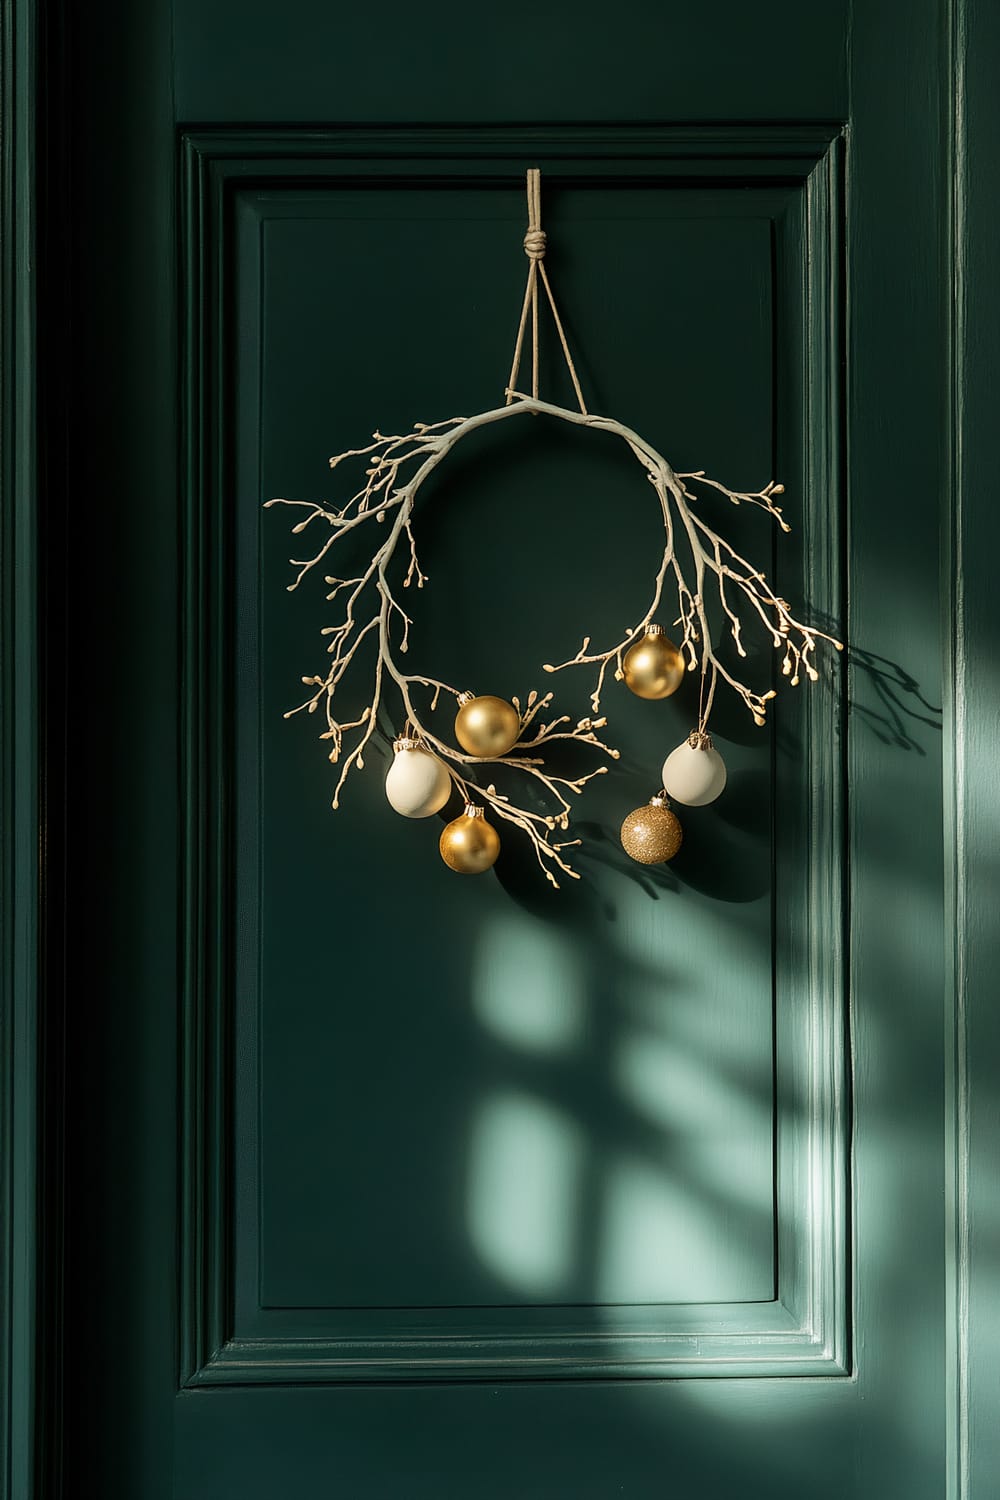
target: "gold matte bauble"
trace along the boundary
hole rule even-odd
[[[478,697],[464,693],[459,700],[460,704],[455,723],[455,734],[461,746],[468,754],[483,758],[493,758],[507,754],[514,745],[519,735],[521,726],[520,715],[513,705],[504,699],[489,695]]]
[[[640,698],[651,700],[663,699],[674,693],[683,679],[685,670],[682,655],[660,626],[655,624],[647,627],[645,634],[628,649],[622,661],[622,675],[628,688]]]
[[[463,814],[449,823],[442,832],[439,843],[441,857],[449,868],[458,873],[480,874],[493,866],[500,852],[500,840],[495,828],[485,819],[483,807],[467,803]]]
[[[681,846],[683,834],[680,822],[669,808],[665,794],[657,793],[646,806],[636,809],[626,817],[621,828],[621,841],[626,853],[635,861],[649,865],[667,861],[674,857]]]

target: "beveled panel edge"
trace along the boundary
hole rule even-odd
[[[515,159],[520,179],[526,151],[564,161],[578,160],[591,176],[595,162],[645,159],[668,176],[685,162],[700,163],[713,176],[736,164],[741,175],[768,172],[786,163],[785,180],[804,181],[836,140],[844,135],[843,121],[790,122],[771,124],[686,124],[457,126],[451,125],[332,126],[327,128],[287,125],[270,128],[250,125],[236,128],[188,125],[179,128],[182,150],[242,175],[265,176],[269,163],[314,162],[361,165],[386,158],[394,160],[397,176],[424,175],[427,162],[442,159],[456,163]]]
[[[181,132],[182,375],[184,391],[184,640],[183,736],[185,829],[181,1119],[179,1383],[193,1389],[222,1384],[380,1380],[605,1377],[848,1373],[847,1131],[842,919],[828,906],[829,882],[843,889],[842,751],[837,743],[843,694],[831,695],[828,713],[808,708],[811,774],[831,790],[821,810],[822,827],[839,829],[838,859],[810,864],[810,936],[835,964],[809,963],[811,1034],[808,1155],[807,1250],[794,1286],[795,1330],[702,1335],[658,1335],[640,1356],[617,1335],[588,1336],[572,1350],[539,1354],[545,1339],[532,1338],[533,1356],[516,1341],[477,1341],[471,1356],[465,1340],[370,1341],[348,1358],[346,1341],[234,1338],[230,1258],[232,1235],[228,1128],[231,1100],[228,970],[228,817],[224,771],[228,729],[223,706],[228,633],[225,517],[211,499],[224,491],[225,455],[215,436],[226,429],[223,371],[228,209],[230,188],[371,177],[468,181],[520,180],[525,159],[557,163],[559,172],[608,185],[699,180],[723,186],[767,183],[804,189],[807,208],[805,366],[807,392],[816,378],[826,414],[840,424],[843,128],[839,125],[793,124],[776,126],[488,128],[277,130],[185,130]],[[810,576],[833,606],[839,598],[843,546],[839,424],[821,445],[810,423],[808,467],[811,493],[821,481],[836,498],[812,532],[824,556],[810,559]],[[419,1354],[431,1342],[434,1358]]]
[[[837,1361],[850,1368],[850,1133],[851,1129],[848,940],[850,918],[847,801],[847,650],[832,662],[832,680],[804,694],[801,705],[809,803],[797,832],[813,850],[829,850],[832,858],[812,857],[806,861],[807,882],[789,903],[796,927],[810,935],[801,964],[780,963],[780,941],[776,953],[776,1028],[791,1006],[779,987],[783,974],[806,987],[799,1002],[806,1047],[792,1058],[792,1073],[811,1129],[804,1148],[793,1131],[790,1173],[804,1181],[809,1229],[825,1226],[794,1251],[781,1243],[779,1215],[779,1295],[835,1350]],[[803,188],[803,261],[806,279],[806,317],[802,377],[808,503],[801,514],[804,593],[813,615],[828,616],[835,634],[846,629],[845,350],[844,328],[845,140],[837,139],[816,165]],[[782,1199],[781,1123],[779,1118],[778,1200]]]
[[[248,1385],[389,1383],[569,1379],[675,1379],[737,1377],[843,1376],[850,1373],[833,1350],[805,1331],[774,1332],[769,1337],[758,1334],[671,1334],[625,1337],[613,1335],[547,1341],[541,1354],[537,1340],[492,1338],[487,1340],[428,1337],[408,1341],[296,1340],[230,1339],[183,1384],[189,1390]]]

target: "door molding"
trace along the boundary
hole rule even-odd
[[[46,1260],[38,1223],[41,1182],[39,1111],[44,1076],[40,1067],[39,866],[39,563],[36,524],[38,506],[36,268],[39,177],[36,160],[38,96],[37,86],[39,7],[31,0],[4,5],[0,22],[0,280],[0,413],[2,417],[0,472],[0,694],[0,953],[0,1257],[0,1436],[2,1440],[0,1495],[5,1500],[34,1495],[38,1481],[37,1454],[44,1419],[41,1336],[45,1328],[39,1279]]]
[[[1000,1359],[1000,1325],[997,1318],[997,1058],[1000,1053],[1000,1012],[996,1000],[1000,955],[997,920],[1000,836],[1000,704],[996,676],[1000,643],[992,563],[1000,536],[992,495],[996,462],[996,403],[1000,377],[1000,297],[994,265],[1000,222],[995,186],[1000,163],[1000,104],[994,83],[1000,59],[1000,12],[977,0],[954,0],[948,7],[950,80],[942,102],[951,216],[944,232],[949,275],[951,494],[943,517],[942,578],[946,724],[944,773],[947,969],[945,1061],[947,1070],[945,1185],[947,1204],[948,1447],[947,1500],[988,1500],[1000,1471],[1000,1432],[996,1419],[996,1373]]]
[[[801,402],[804,492],[799,569],[810,603],[840,618],[843,546],[843,305],[845,137],[842,128],[811,123],[763,127],[571,127],[536,129],[199,130],[181,135],[184,338],[181,360],[185,421],[185,889],[180,1377],[183,1385],[400,1380],[847,1374],[849,1370],[849,1111],[845,946],[846,832],[843,691],[802,695],[786,719],[808,764],[782,840],[805,852],[806,880],[778,882],[775,899],[776,1198],[777,1274],[772,1302],[602,1309],[589,1322],[580,1309],[297,1309],[290,1319],[279,1309],[239,1307],[233,1268],[233,854],[229,804],[233,604],[231,586],[233,483],[231,460],[234,247],[238,202],[253,215],[255,195],[356,185],[520,186],[525,162],[539,162],[550,182],[768,193],[760,212],[777,213],[776,275],[795,290],[787,371],[777,370],[788,403]]]

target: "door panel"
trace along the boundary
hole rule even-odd
[[[415,350],[426,350],[438,374],[424,413],[498,399],[463,371],[486,337],[468,332],[484,274],[520,296],[495,242],[521,240],[522,188],[510,175],[524,143],[485,134],[472,169],[495,185],[471,191],[448,131],[426,136],[419,166],[412,136],[242,138],[229,131],[188,141],[191,340],[187,360],[197,493],[189,555],[194,605],[190,678],[203,692],[192,729],[187,1037],[189,1287],[215,1282],[212,1319],[187,1329],[189,1382],[364,1379],[392,1373],[476,1376],[532,1371],[713,1374],[844,1371],[846,1358],[845,1067],[839,916],[842,844],[839,677],[788,709],[773,743],[724,704],[716,721],[733,773],[727,812],[688,812],[689,843],[667,872],[638,872],[617,849],[616,829],[669,748],[690,730],[694,703],[614,704],[624,763],[587,796],[582,884],[552,893],[512,839],[493,880],[459,883],[385,806],[378,774],[352,784],[335,820],[328,813],[332,771],[310,735],[282,719],[314,639],[324,589],[287,596],[287,567],[261,496],[330,485],[322,450],[356,441],[375,403],[406,424]],[[745,551],[771,550],[782,587],[837,615],[839,326],[835,317],[839,140],[828,133],[773,130],[750,142],[663,132],[616,136],[610,188],[595,186],[594,144],[532,139],[540,160],[552,159],[549,221],[569,248],[558,264],[567,305],[602,307],[592,354],[615,406],[658,420],[649,372],[668,350],[685,374],[664,379],[682,470],[712,441],[712,410],[732,410],[718,461],[748,473],[781,472],[818,502],[793,559],[782,557],[753,513],[729,529]],[[646,586],[657,526],[632,463],[601,434],[562,434],[516,419],[462,452],[426,495],[420,523],[423,563],[444,582],[415,605],[412,646],[443,675],[525,695],[544,658],[571,656],[581,600],[596,633],[609,636]],[[685,313],[635,291],[659,279],[688,288]],[[331,417],[325,369],[354,372],[344,408]],[[483,320],[504,364],[510,320],[495,309]],[[560,687],[558,701],[578,715],[587,710],[588,683]],[[372,350],[372,305],[396,340]],[[517,608],[544,581],[544,607]],[[630,252],[606,289],[619,240]],[[417,300],[402,267],[422,270]],[[219,919],[203,924],[206,895]]]
[[[715,1055],[725,1035],[762,1094],[749,1100],[667,1072],[679,1043],[662,1035],[656,934],[645,913],[664,883],[640,890],[614,853],[612,822],[629,810],[636,769],[617,776],[584,802],[595,866],[586,891],[549,892],[511,839],[495,882],[456,882],[435,854],[437,824],[403,825],[383,803],[384,739],[335,818],[327,814],[334,777],[311,722],[282,720],[297,688],[296,662],[313,661],[324,588],[287,596],[287,511],[258,520],[258,499],[297,484],[327,490],[324,444],[340,451],[370,429],[373,410],[400,432],[415,398],[427,415],[495,402],[519,293],[520,191],[464,192],[459,181],[449,193],[423,189],[275,193],[237,207],[261,262],[238,307],[240,329],[261,305],[260,385],[248,374],[247,481],[235,484],[235,509],[261,555],[238,572],[260,596],[236,607],[240,623],[260,612],[259,674],[247,675],[246,811],[238,821],[260,841],[243,908],[260,916],[246,977],[260,971],[260,1298],[266,1308],[768,1301],[773,1293],[770,902],[767,845],[735,831],[744,886],[732,921],[720,925],[707,905],[672,915],[671,963],[681,969],[694,1046]],[[433,584],[413,605],[412,662],[450,681],[488,683],[506,695],[546,686],[539,662],[573,655],[581,613],[604,635],[643,592],[658,521],[630,455],[600,437],[517,423],[454,455],[422,507],[421,554]],[[771,439],[770,224],[726,225],[744,272],[712,312],[733,319],[741,351],[721,385],[750,389],[744,431],[726,435],[751,473],[768,467],[749,444]],[[672,282],[720,276],[718,240],[701,220],[685,245],[673,217],[653,222],[621,279],[636,287],[641,265]],[[600,295],[622,226],[608,194],[603,239],[566,293],[586,307]],[[627,743],[630,761],[686,734],[688,705],[635,726],[651,738]],[[733,770],[765,788],[742,811],[768,828],[766,746],[747,746]],[[629,1159],[634,1193],[649,1209],[610,1206],[601,1162]],[[742,1182],[739,1204],[689,1203],[691,1174]],[[330,359],[351,375],[352,399],[335,412],[314,374]],[[616,1073],[627,1073],[643,1096],[677,1095],[673,1110],[621,1109]],[[610,307],[606,327],[638,327],[661,348],[669,335],[634,308]],[[668,1189],[666,1159],[690,1134],[704,1160]],[[726,985],[728,942],[746,955],[746,982],[735,991]],[[586,684],[559,685],[558,701],[579,717],[588,709]],[[599,239],[581,205],[559,236]],[[663,1226],[648,1250],[633,1216],[647,1212]],[[706,1037],[696,1037],[705,994],[719,996]],[[331,935],[289,951],[289,930]],[[603,1265],[582,1239],[611,1242]],[[372,319],[396,334],[372,338]]]
[[[102,983],[95,1011],[70,1015],[66,1462],[104,1495],[198,1500],[336,1491],[352,1497],[735,1495],[942,1498],[945,1482],[943,986],[938,535],[947,464],[946,306],[941,277],[943,15],[927,0],[900,21],[890,6],[668,16],[644,4],[552,32],[439,9],[433,47],[408,17],[295,5],[279,11],[159,0],[141,20],[102,0],[103,27],[78,17],[75,315],[73,439],[80,495],[101,498],[72,519],[70,597],[103,673],[69,688],[74,720],[95,725],[77,763],[69,954]],[[718,714],[732,784],[723,803],[685,815],[686,848],[664,872],[638,872],[619,853],[615,829],[691,722],[691,702],[608,701],[623,761],[580,802],[582,881],[552,893],[511,838],[494,875],[462,883],[438,863],[431,829],[392,817],[383,798],[384,739],[333,815],[330,768],[311,720],[281,717],[322,657],[323,585],[289,594],[287,513],[261,508],[270,495],[334,497],[327,456],[383,431],[500,402],[523,282],[523,172],[540,164],[552,271],[591,405],[629,421],[675,463],[739,483],[783,479],[794,533],[777,541],[756,512],[718,517],[792,597],[848,632],[849,674],[780,698],[772,732]],[[611,441],[518,416],[456,454],[424,496],[417,527],[430,587],[418,598],[412,650],[447,677],[508,694],[548,685],[540,665],[629,619],[656,533],[643,484]],[[583,713],[587,685],[564,678],[558,700]],[[549,343],[542,377],[569,399]]]

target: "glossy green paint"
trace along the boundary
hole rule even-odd
[[[72,756],[49,882],[68,875],[66,1106],[50,1095],[40,1159],[35,1147],[33,1027],[43,1013],[43,1064],[59,1057],[51,1010],[33,1006],[33,733],[31,682],[33,504],[22,488],[4,541],[5,765],[19,772],[13,867],[5,854],[5,934],[20,934],[4,1006],[21,1018],[4,1053],[4,1124],[20,1109],[4,1160],[15,1311],[4,1370],[15,1370],[11,1495],[31,1495],[32,1397],[45,1424],[65,1408],[65,1493],[202,1499],[340,1491],[358,1497],[688,1495],[988,1497],[994,1468],[984,1416],[989,1364],[990,1144],[996,1105],[988,1064],[993,707],[988,660],[973,650],[991,635],[986,555],[996,526],[985,506],[988,359],[996,347],[963,309],[985,309],[989,204],[965,164],[986,152],[991,18],[974,2],[952,16],[936,5],[837,7],[691,16],[635,5],[609,39],[585,24],[560,30],[558,62],[544,20],[521,72],[522,26],[439,14],[440,45],[387,53],[385,13],[334,14],[302,5],[279,11],[107,3],[75,19],[73,182],[66,187],[73,378],[66,381],[73,488],[49,498],[49,547],[68,556],[68,650],[45,607],[53,678],[67,680]],[[839,1263],[851,1272],[852,1373],[820,1379],[602,1379],[440,1372],[423,1385],[399,1365],[381,1383],[295,1386],[259,1347],[215,1389],[217,1341],[246,1326],[257,1287],[241,1278],[253,1233],[254,1121],[264,1122],[263,1292],[284,1302],[295,1285],[295,1236],[331,1239],[335,1206],[316,1199],[326,1166],[314,1138],[351,1132],[334,1165],[341,1197],[363,1190],[366,1151],[384,1172],[396,1139],[432,1154],[456,1133],[437,1067],[456,1049],[470,1105],[505,1051],[472,1047],[459,961],[443,937],[420,994],[436,1056],[384,1069],[389,1087],[324,1099],[322,1070],[299,1115],[292,1041],[349,1044],[358,986],[287,1012],[261,1007],[268,1045],[258,1110],[234,979],[246,959],[217,926],[254,827],[254,672],[241,650],[229,722],[211,708],[231,648],[261,641],[272,707],[319,623],[314,601],[280,608],[281,545],[241,489],[217,484],[262,457],[261,487],[340,445],[331,425],[343,406],[365,424],[379,368],[362,368],[335,399],[323,396],[340,375],[304,333],[265,367],[263,418],[252,409],[261,340],[250,317],[230,344],[188,338],[178,374],[179,264],[206,318],[241,305],[253,256],[240,251],[228,305],[212,290],[217,260],[191,270],[184,248],[218,254],[221,238],[180,236],[173,185],[178,130],[215,119],[235,128],[234,160],[277,123],[457,122],[471,127],[455,152],[457,175],[470,174],[483,123],[597,120],[613,161],[618,124],[673,121],[791,120],[846,129],[846,233],[838,243],[846,302],[830,304],[847,350],[844,412],[806,410],[802,430],[830,438],[849,498],[851,996],[853,1084],[852,1226]],[[664,377],[631,333],[657,230],[637,228],[625,303],[589,318],[596,201],[612,224],[627,194],[620,161],[602,180],[556,193],[551,215],[574,226],[563,271],[577,336],[609,342],[592,363],[624,416],[655,396]],[[295,266],[314,279],[345,191],[288,182],[290,153],[272,180],[231,195],[233,246],[268,221],[272,311],[295,311]],[[28,1354],[34,1264],[41,1266],[44,1310],[58,1306],[54,1260],[33,1255],[40,1206],[44,1244],[64,1240],[49,1190],[60,1118],[66,1123],[65,1394],[33,1376]],[[306,803],[324,789],[320,749],[294,726],[274,724],[261,745],[264,786],[295,776],[279,809],[313,845],[318,882],[339,876]],[[681,385],[678,429],[740,457],[759,420],[707,362],[696,371],[730,419]],[[748,318],[739,354],[753,365],[762,346],[749,311],[758,253],[748,217],[715,185],[701,212],[732,212],[742,252],[730,316]],[[491,277],[519,278],[504,242],[519,220],[514,157],[493,237],[460,220]],[[467,367],[490,377],[509,299],[488,297],[462,328]],[[655,194],[679,220],[659,253],[682,279],[697,242],[682,195],[702,188],[666,173]],[[454,364],[440,353],[384,377],[402,421],[412,390],[451,398]],[[455,1250],[446,1203],[437,1221],[402,1230],[425,1257],[416,1281],[433,1289],[436,1251]],[[818,386],[777,339],[778,412]],[[365,1289],[366,1267],[329,1269],[321,1254],[310,1273],[315,1297]],[[378,1261],[406,1183],[369,1207],[368,1248]],[[7,453],[30,468],[34,409],[22,385]],[[296,912],[264,889],[276,974]],[[484,899],[537,925],[520,876]],[[830,572],[801,582],[814,598],[835,599],[840,558],[807,544]],[[600,1136],[612,1123],[608,1096],[593,1088],[575,1103]],[[178,530],[178,497],[206,497],[207,533]],[[316,368],[286,412],[283,372],[302,353]],[[377,781],[347,833],[359,851],[380,808]],[[222,397],[219,451],[191,426]],[[944,766],[934,709],[945,690],[954,737]],[[535,440],[540,465],[579,462],[576,448]],[[478,884],[460,897],[459,932],[482,919]],[[283,1182],[300,1144],[309,1174],[298,1200]],[[679,874],[656,906],[702,901]],[[558,1090],[561,1073],[546,1063],[521,1081]],[[406,268],[386,263],[383,285],[400,298]],[[568,125],[564,138],[593,160],[594,139]],[[710,239],[698,275],[722,280]],[[440,513],[462,525],[462,483]],[[20,632],[8,634],[16,557]],[[231,803],[218,795],[218,769],[232,762]],[[625,36],[631,67],[604,75]],[[379,1277],[415,1279],[388,1255]],[[665,419],[655,403],[643,419],[651,438]],[[220,518],[233,549],[210,550]],[[603,1061],[609,1035],[595,1032],[590,1053]],[[753,1278],[762,1241],[737,1270]],[[50,973],[63,940],[48,929]],[[186,913],[176,879],[185,847]],[[26,283],[6,276],[5,306]],[[296,956],[296,986],[316,979]],[[570,576],[589,566],[583,538]],[[671,316],[669,282],[655,316]],[[406,1018],[415,1054],[421,1018]],[[205,1368],[204,1388],[177,1388]]]

